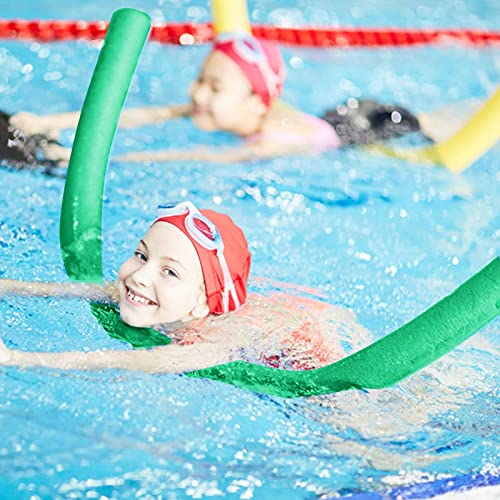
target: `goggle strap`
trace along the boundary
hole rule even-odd
[[[181,215],[192,212],[199,212],[199,211],[192,202],[188,201],[178,203],[168,206],[162,205],[158,205],[157,212],[157,218],[164,217],[168,217],[172,216]]]
[[[271,98],[275,96],[281,80],[283,71],[280,67],[280,74],[276,76],[270,65],[265,54],[260,46],[256,46],[258,43],[254,37],[245,32],[231,32],[233,33],[222,34],[217,37],[217,40],[223,42],[232,39],[234,50],[238,53],[240,57],[248,63],[256,65],[259,69],[262,75],[268,92]],[[244,43],[248,42],[249,46]]]
[[[236,39],[241,40],[247,39],[250,36],[248,32],[244,30],[233,30],[235,31],[230,31],[218,34],[215,39],[215,42],[222,42],[231,41]]]
[[[224,283],[223,300],[223,304],[224,312],[228,312],[229,308],[229,294],[231,294],[236,309],[240,308],[240,303],[235,289],[233,280],[230,273],[227,263],[223,253],[218,251],[217,254],[220,265],[223,273]]]
[[[269,96],[271,97],[275,96],[280,81],[280,77],[275,74],[266,58],[263,53],[262,56],[257,58],[257,57],[250,61],[247,58],[247,62],[256,65],[259,69],[262,76],[268,92]],[[237,49],[240,54],[241,56],[241,51]]]
[[[223,312],[229,312],[229,296],[232,297],[236,309],[240,308],[240,303],[237,294],[224,254],[224,246],[220,234],[214,224],[201,213],[192,202],[186,201],[170,206],[158,206],[157,217],[159,218],[187,214],[184,224],[187,230],[193,239],[200,245],[209,250],[216,250],[218,260],[223,274],[224,282],[224,289],[222,294],[223,304]],[[195,226],[194,221],[195,215],[214,233],[214,241],[206,236]]]

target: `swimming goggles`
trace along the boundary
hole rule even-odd
[[[282,79],[282,74],[283,68],[280,68],[278,75],[273,71],[269,63],[268,59],[259,42],[255,37],[244,32],[229,32],[218,35],[216,41],[221,43],[228,42],[232,42],[233,49],[240,58],[246,62],[257,66],[262,76],[267,89],[268,93],[271,98],[277,95]]]
[[[165,218],[187,214],[184,223],[186,229],[191,238],[204,248],[210,251],[215,251],[223,274],[224,282],[224,289],[222,293],[223,305],[224,312],[229,312],[229,295],[233,300],[236,310],[241,306],[234,285],[224,253],[224,244],[220,234],[216,226],[206,217],[200,212],[192,202],[188,201],[178,203],[167,203],[159,205],[157,211],[157,218]]]

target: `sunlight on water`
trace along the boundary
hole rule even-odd
[[[178,497],[233,496],[243,498],[306,498],[367,491],[495,470],[498,465],[498,319],[450,354],[392,389],[350,392],[287,401],[181,375],[152,376],[121,372],[96,373],[0,369],[0,490],[4,498],[125,498]],[[252,291],[271,294],[290,291],[290,285],[300,285],[297,296],[318,296],[336,311],[352,310],[363,330],[344,329],[339,345],[350,352],[410,320],[475,273],[498,253],[499,145],[461,176],[351,150],[327,152],[322,157],[294,157],[232,166],[183,163],[139,167],[113,162],[109,165],[104,206],[104,268],[107,279],[114,279],[119,266],[151,223],[157,203],[189,197],[199,206],[228,211],[245,230],[253,253]],[[420,112],[471,97],[483,98],[499,84],[499,49],[450,46],[391,50],[317,50],[283,47],[289,73],[283,99],[317,115],[352,94],[399,102]],[[0,170],[2,193],[0,220],[1,277],[26,280],[66,280],[58,244],[59,211],[64,179],[31,172]],[[1,41],[0,109],[53,113],[80,108],[99,48],[87,42],[40,44]],[[105,335],[82,300],[7,298],[0,300],[4,339],[12,348],[55,351],[126,347]],[[208,47],[177,48],[150,44],[143,54],[127,106],[182,102]],[[225,134],[203,134],[183,120],[116,134],[114,153],[156,148],[182,149],[194,144],[237,143]],[[319,24],[345,23],[346,11],[359,20],[374,15],[375,2],[340,6],[334,14],[319,0],[316,7],[284,8],[255,1],[251,10],[256,21],[294,23],[317,19]],[[171,2],[174,16],[188,8],[193,19],[206,20],[199,2]],[[446,25],[446,16],[430,10],[428,1],[420,6],[421,24]],[[489,26],[488,2],[481,13],[471,6],[466,18],[475,26]],[[152,8],[164,12],[167,2],[149,2]],[[96,17],[90,6],[81,11],[84,18]],[[62,140],[69,145],[74,135],[68,130]],[[453,2],[460,13],[467,9],[464,2]],[[394,12],[394,22],[412,24]],[[13,5],[4,17],[16,17]]]

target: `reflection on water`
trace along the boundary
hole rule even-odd
[[[62,373],[44,370],[0,369],[0,490],[5,498],[28,496],[72,498],[139,496],[199,497],[224,494],[248,498],[299,498],[376,489],[490,470],[498,461],[498,320],[450,354],[394,388],[377,391],[350,391],[329,396],[287,400],[256,394],[214,382],[171,375],[157,376],[123,373]],[[307,335],[314,336],[316,326],[328,331],[335,356],[361,347],[412,319],[485,265],[498,251],[498,146],[460,177],[439,169],[423,168],[351,149],[309,158],[297,157],[230,166],[192,164],[133,166],[110,164],[104,204],[104,267],[107,278],[115,279],[117,266],[128,256],[151,221],[157,203],[189,197],[199,206],[228,211],[247,233],[253,256],[252,291],[277,301],[281,293],[316,299],[324,305],[306,311],[312,319]],[[284,47],[286,59],[301,55],[302,69],[291,68],[284,96],[289,102],[318,113],[355,91],[427,110],[441,103],[486,95],[498,82],[497,52],[452,47],[386,51],[359,50],[318,52]],[[16,279],[66,280],[60,257],[58,227],[63,180],[27,172],[0,170],[2,191],[0,215],[0,276]],[[0,108],[55,112],[79,108],[98,48],[86,43],[58,43],[47,45],[3,43]],[[3,338],[21,350],[87,350],[122,346],[104,334],[84,302],[76,301],[0,299]],[[154,44],[147,47],[128,106],[182,101],[207,47],[179,50]],[[186,120],[134,131],[119,131],[115,143],[116,154],[157,144],[182,149],[192,144],[230,142],[226,135],[202,135]],[[284,356],[279,337],[289,327],[287,303],[282,304],[283,329],[277,327],[262,345],[274,355]],[[251,340],[259,335],[257,325],[254,331],[234,332]],[[263,352],[248,350],[248,357],[260,361]],[[64,77],[48,81],[43,76],[58,72]],[[173,71],[165,72],[159,60],[167,60]],[[28,64],[34,71],[20,72]]]

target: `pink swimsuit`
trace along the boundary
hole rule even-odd
[[[333,127],[325,121],[317,117],[305,113],[301,113],[303,120],[314,127],[316,133],[309,135],[297,132],[281,130],[273,130],[267,133],[256,133],[246,138],[245,142],[250,143],[261,141],[285,144],[300,144],[309,145],[314,148],[319,153],[329,149],[336,149],[341,146],[341,142]]]

